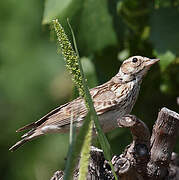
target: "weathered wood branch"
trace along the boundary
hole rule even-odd
[[[145,124],[145,123],[138,119],[136,116],[132,115],[128,115],[118,120],[118,126],[121,127],[130,128],[131,133],[133,138],[133,142],[127,147],[126,148],[123,154],[119,156],[114,156],[112,160],[117,158],[116,157],[120,159],[118,161],[123,159],[123,160],[128,166],[126,165],[127,168],[123,168],[122,172],[120,164],[118,164],[118,169],[119,167],[118,173],[121,178],[126,180],[131,178],[132,176],[134,180],[135,179],[142,179],[141,175],[140,174],[146,170],[147,163],[149,159],[150,136],[150,133],[148,128]],[[112,163],[115,164],[115,162]]]
[[[114,155],[112,159],[112,163],[117,174],[119,179],[124,180],[159,180],[163,179],[168,180],[179,180],[179,159],[177,153],[172,153],[179,131],[179,114],[166,108],[162,108],[158,115],[157,121],[154,126],[151,138],[149,130],[145,123],[140,120],[135,116],[129,115],[117,120],[119,127],[130,128],[133,139],[132,143],[125,148],[124,152],[120,155]],[[87,179],[100,180],[113,180],[114,178],[109,165],[105,159],[102,150],[98,149],[94,147],[91,147],[91,154],[90,161],[88,169],[88,174]],[[63,172],[58,170],[50,180],[63,180]],[[77,168],[74,172],[74,180],[78,179],[79,172],[78,165]]]
[[[153,131],[151,139],[151,149],[150,154],[151,152],[150,160],[147,168],[149,177],[153,179],[162,179],[168,175],[169,171],[168,172],[169,165],[171,158],[171,154],[175,145],[177,136],[178,136],[179,122],[179,114],[166,108],[162,108],[158,115],[157,121],[156,122],[153,128]]]

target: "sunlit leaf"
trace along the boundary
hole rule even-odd
[[[121,51],[118,53],[118,59],[121,61],[123,61],[129,57],[129,49],[125,49]]]
[[[45,24],[49,24],[53,18],[60,18],[61,22],[68,18],[69,18],[72,25],[76,31],[76,37],[78,44],[79,50],[85,54],[89,55],[93,52],[98,51],[108,46],[115,45],[117,42],[117,37],[113,25],[113,20],[108,7],[108,0],[84,0],[86,1],[80,0],[45,0],[45,8],[42,23]]]
[[[163,71],[174,61],[176,57],[171,51],[167,51],[166,53],[162,54],[158,54],[157,57],[161,60],[159,61],[161,70]]]
[[[97,79],[96,70],[93,63],[92,64],[92,60],[90,60],[90,59],[86,57],[82,57],[81,60],[82,65],[85,75],[88,80],[88,81],[87,83],[90,88],[97,86]]]
[[[69,18],[72,17],[80,8],[81,10],[82,2],[84,0],[46,0],[45,3],[43,18],[42,23],[45,24],[50,24],[52,20],[58,17],[60,17],[60,19],[66,19],[68,16]]]

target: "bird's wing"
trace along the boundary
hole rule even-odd
[[[114,108],[115,108],[118,103],[119,100],[118,99],[115,92],[110,88],[112,87],[107,84],[109,83],[105,84],[106,85],[99,88],[98,87],[93,89],[93,93],[92,91],[91,96],[92,96],[95,109],[98,115],[105,113],[105,112],[110,110]]]
[[[71,124],[70,123],[70,119],[73,118],[73,122],[83,120],[87,113],[87,111],[84,100],[80,97],[76,99],[57,108],[50,112],[39,120],[35,122],[25,126],[17,130],[18,132],[24,130],[34,128],[41,126],[50,125],[58,125],[59,127],[67,125]],[[114,108],[117,104],[117,99],[116,95],[109,85],[112,84],[108,82],[104,84],[90,90],[90,93],[92,97],[95,109],[98,115],[102,114]]]
[[[83,120],[87,113],[87,111],[84,100],[81,98],[77,98],[63,107],[57,112],[48,117],[48,120],[43,124],[46,125],[58,125],[59,127],[64,126],[70,124],[70,118],[73,118],[73,122]],[[116,95],[111,89],[111,87],[109,87],[109,83],[106,83],[102,85],[97,87],[90,90],[90,93],[92,97],[95,109],[98,115],[102,114],[114,108],[117,104],[118,103]]]

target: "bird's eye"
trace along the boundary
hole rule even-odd
[[[135,63],[139,60],[135,57],[135,58],[132,59],[132,62]]]

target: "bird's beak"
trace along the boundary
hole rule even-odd
[[[150,66],[154,64],[159,61],[161,60],[159,59],[149,59],[145,62],[145,66]]]

